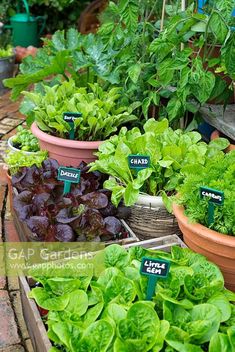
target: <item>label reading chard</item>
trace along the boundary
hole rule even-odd
[[[128,160],[129,168],[132,169],[142,169],[150,167],[150,157],[146,155],[137,155],[133,154],[128,156]]]

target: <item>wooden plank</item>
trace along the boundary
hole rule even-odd
[[[223,105],[206,104],[199,109],[199,110],[202,115],[203,119],[208,123],[233,140],[235,140],[235,118],[234,120],[235,112],[235,104],[227,105],[227,106],[224,112],[223,110]]]
[[[19,279],[21,298],[23,314],[29,333],[32,343],[35,352],[48,352],[52,346],[47,336],[46,330],[34,300],[27,298],[30,291],[30,288],[27,281],[25,277],[21,276]]]

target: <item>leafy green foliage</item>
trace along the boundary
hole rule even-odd
[[[13,47],[10,45],[8,45],[5,49],[0,47],[0,58],[4,58],[9,57],[13,55]]]
[[[32,269],[30,275],[44,286],[33,288],[30,295],[40,307],[49,310],[46,321],[48,328],[48,335],[59,351],[73,352],[77,351],[92,352],[100,351],[129,352],[158,352],[162,351],[195,352],[230,352],[234,351],[235,313],[234,305],[230,302],[235,300],[235,295],[224,288],[224,279],[218,267],[199,254],[193,253],[190,249],[173,246],[170,254],[159,250],[150,250],[139,247],[132,247],[128,251],[117,245],[111,245],[96,255],[99,261],[104,254],[104,270],[96,277],[82,277],[73,273],[77,277],[51,277],[53,273],[45,275],[43,269],[40,274],[37,269]],[[155,291],[152,301],[145,301],[147,285],[147,278],[139,273],[140,263],[143,256],[166,259],[171,262],[169,277],[165,279],[159,279]],[[53,290],[52,281],[59,282],[59,290]],[[83,288],[82,279],[88,282],[87,286]],[[57,351],[54,346],[51,351]]]
[[[27,155],[22,151],[18,151],[20,152],[9,152],[4,159],[8,167],[10,174],[12,175],[16,173],[23,167],[29,167],[29,168],[34,165],[38,167],[40,167],[42,163],[47,157],[48,154],[47,151],[39,151],[34,153],[34,154]]]
[[[234,187],[235,173],[235,152],[233,151],[225,155],[221,154],[211,157],[207,159],[204,166],[193,168],[186,166],[184,171],[185,177],[184,183],[178,188],[180,195],[179,202],[185,206],[185,213],[191,221],[200,223],[208,227],[208,199],[200,199],[199,192],[199,187],[202,186],[208,187],[220,190],[224,192],[224,205],[220,206],[215,206],[215,213],[214,222],[209,228],[224,234],[235,235],[235,209],[234,205],[235,193]]]
[[[38,139],[33,135],[31,131],[27,129],[22,127],[23,126],[18,126],[17,128],[17,132],[11,140],[13,144],[14,147],[23,151],[35,152],[39,151],[40,147],[39,146]]]
[[[139,104],[136,104],[128,107],[120,105],[119,100],[121,96],[120,92],[120,88],[113,88],[106,92],[96,83],[90,85],[90,93],[84,88],[77,88],[73,80],[63,82],[60,86],[56,85],[52,87],[42,86],[43,94],[34,92],[23,92],[27,99],[27,103],[34,106],[35,119],[39,128],[46,132],[63,138],[67,138],[71,128],[69,124],[63,120],[63,113],[68,112],[78,112],[82,114],[81,118],[76,119],[74,123],[75,127],[75,139],[84,141],[97,140],[103,140],[117,131],[120,126],[137,119],[137,117],[131,113]]]
[[[218,153],[225,148],[229,143],[226,139],[222,139],[212,142],[208,145],[201,141],[201,137],[199,133],[195,132],[184,132],[180,130],[173,131],[168,125],[167,118],[159,122],[151,118],[144,124],[144,134],[136,127],[129,131],[124,126],[121,130],[119,134],[112,137],[101,145],[97,154],[98,160],[90,164],[92,171],[97,170],[112,176],[105,182],[104,187],[112,191],[112,202],[117,206],[123,197],[126,206],[133,205],[136,201],[140,192],[144,192],[151,195],[158,195],[164,192],[170,193],[174,192],[178,185],[181,184],[184,178],[184,173],[182,170],[186,167],[196,169],[204,165],[208,157]],[[128,161],[128,155],[137,154],[150,156],[150,167],[137,172],[129,168]],[[163,198],[167,201],[167,197]]]

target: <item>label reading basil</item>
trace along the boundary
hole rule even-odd
[[[81,173],[80,169],[71,168],[61,167],[60,167],[58,171],[58,180],[63,181],[68,181],[72,183],[79,183],[80,179],[80,173]]]
[[[140,272],[144,275],[151,275],[162,278],[166,278],[168,275],[170,266],[170,262],[165,260],[143,257],[142,259]]]
[[[145,155],[130,155],[129,154],[128,159],[129,168],[134,169],[141,169],[150,167],[150,157]]]
[[[200,187],[200,197],[203,198],[209,198],[210,202],[212,202],[218,205],[223,205],[224,201],[224,192],[210,188],[206,187]]]
[[[63,117],[64,121],[69,122],[67,123],[72,123],[78,118],[82,116],[82,114],[80,113],[69,112],[65,112],[64,114],[63,112]]]

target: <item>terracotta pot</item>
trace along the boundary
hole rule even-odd
[[[221,133],[217,130],[216,130],[212,132],[210,139],[213,140],[217,138],[221,137]],[[227,153],[233,150],[235,150],[235,145],[230,143],[230,145],[223,151]]]
[[[178,224],[183,234],[184,241],[188,247],[198,253],[205,255],[209,260],[213,262],[219,266],[224,276],[225,281],[225,285],[229,290],[235,291],[235,236],[221,234],[206,227],[198,223],[194,224],[190,223],[188,219],[184,214],[184,207],[174,204],[173,207],[173,211],[178,221]]]
[[[32,133],[37,137],[39,141],[40,149],[48,151],[49,157],[57,160],[60,165],[77,167],[82,161],[89,163],[95,160],[97,158],[94,155],[102,141],[81,141],[69,140],[52,136],[40,130],[34,121],[31,127]]]

